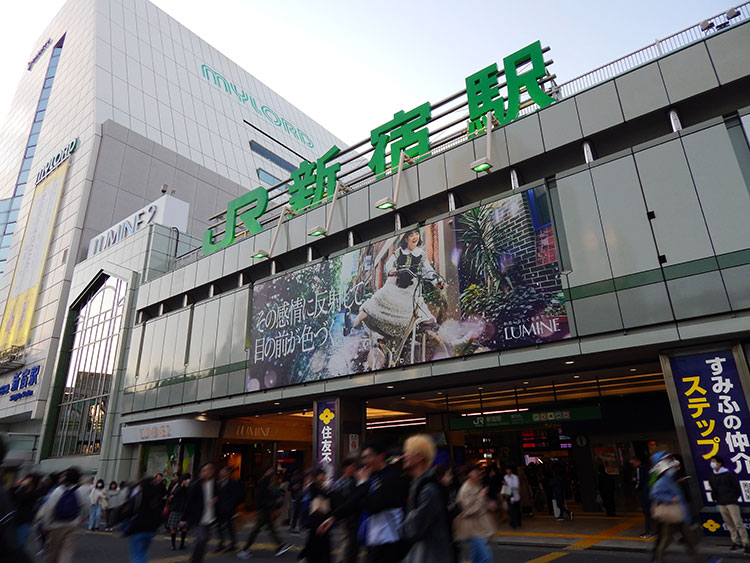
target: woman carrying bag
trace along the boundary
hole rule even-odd
[[[482,470],[481,466],[476,465],[471,467],[466,480],[460,488],[457,497],[457,504],[461,511],[454,521],[454,536],[457,541],[468,541],[470,548],[471,563],[492,563],[492,555],[488,543],[488,539],[495,534],[495,526],[489,512],[496,509],[496,502],[487,500],[488,489],[482,485]]]
[[[655,553],[655,561],[663,563],[666,550],[672,541],[675,532],[679,531],[684,540],[684,544],[696,562],[702,561],[697,545],[697,541],[690,528],[691,519],[690,512],[683,493],[675,479],[678,463],[669,453],[663,451],[655,453],[651,458],[652,467],[649,473],[651,486],[649,497],[651,501],[651,512],[653,519],[658,523],[659,537]]]

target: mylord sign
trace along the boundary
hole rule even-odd
[[[35,185],[37,185],[41,182],[73,154],[77,148],[78,144],[78,138],[75,138],[64,147],[43,166],[38,172],[35,178]]]
[[[169,195],[164,196],[134,213],[95,237],[90,241],[87,259],[110,247],[147,226],[153,224],[157,224],[177,228],[181,233],[186,231],[190,204]]]
[[[540,81],[548,77],[541,43],[536,41],[503,59],[503,70],[495,62],[465,79],[467,105],[469,110],[468,131],[469,139],[487,131],[486,123],[488,116],[501,125],[505,125],[519,118],[521,109],[521,94],[525,92],[530,97],[530,103],[543,108],[557,101],[543,90]],[[433,107],[428,101],[408,111],[397,111],[392,120],[373,129],[370,134],[370,142],[373,148],[368,167],[380,177],[404,158],[408,161],[417,161],[430,155],[429,122],[439,116],[432,116]],[[290,198],[288,204],[295,213],[306,211],[324,202],[333,196],[342,164],[330,162],[342,151],[335,145],[314,162],[303,161],[297,170],[292,172],[288,190]],[[250,234],[258,234],[262,229],[260,219],[267,209],[268,194],[265,188],[259,187],[230,202],[227,209],[224,237],[214,243],[214,232],[210,229],[204,233],[202,251],[206,256],[233,243],[238,216]],[[235,93],[241,101],[246,102],[249,98],[244,89],[240,95],[235,86],[203,64],[203,75],[230,94]],[[261,109],[251,100],[254,109],[279,126],[284,126],[289,133],[288,123],[282,123],[282,119]],[[484,163],[474,170],[479,172],[488,170],[491,165]],[[505,94],[501,93],[500,76],[505,80]],[[392,202],[381,210],[392,207],[396,204]],[[386,159],[390,151],[390,164]]]

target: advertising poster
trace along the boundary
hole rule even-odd
[[[60,199],[69,164],[67,159],[36,186],[31,210],[28,218],[21,248],[15,268],[14,275],[0,330],[0,351],[16,346],[24,346],[28,339],[31,328],[49,246],[51,240]]]
[[[521,193],[379,241],[353,251],[253,286],[251,341],[251,363],[246,388],[250,391],[414,364],[560,340],[570,336],[546,192],[542,189]]]
[[[710,459],[716,454],[724,459],[726,468],[737,475],[742,491],[740,506],[750,507],[750,419],[750,414],[736,364],[731,350],[675,357],[669,358],[683,419],[705,506],[715,505],[707,482],[711,474]]]

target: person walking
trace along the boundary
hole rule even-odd
[[[236,537],[232,522],[236,510],[243,500],[243,491],[240,482],[231,478],[232,470],[230,467],[222,467],[219,472],[217,483],[217,529],[219,542],[215,550],[217,553],[223,550],[230,552],[236,550]],[[225,549],[224,545],[224,538],[225,534],[228,536],[229,544]]]
[[[309,471],[309,481],[305,493],[308,497],[307,510],[304,520],[304,525],[309,530],[305,545],[297,558],[308,563],[331,563],[331,551],[330,532],[320,534],[316,532],[319,526],[327,517],[330,512],[330,491],[325,487],[326,475],[324,469],[318,468]]]
[[[407,558],[408,563],[457,563],[453,549],[453,534],[445,496],[430,470],[437,452],[434,440],[426,434],[418,434],[407,439],[404,444],[402,462],[403,468],[412,478],[403,526],[405,541],[411,546]]]
[[[573,520],[573,513],[568,509],[565,501],[567,489],[567,482],[563,475],[561,466],[553,469],[552,476],[549,481],[548,486],[551,490],[554,505],[553,509],[556,520],[560,521],[566,518]]]
[[[616,517],[615,492],[615,483],[612,477],[607,473],[603,464],[600,464],[598,470],[598,491],[601,498],[602,504],[608,517]]]
[[[189,563],[201,563],[204,558],[207,545],[210,538],[210,532],[216,521],[216,499],[215,465],[209,461],[201,467],[198,480],[190,485],[185,508],[182,519],[179,523],[180,528],[191,527],[195,536],[195,543]]]
[[[89,498],[85,491],[79,486],[80,472],[77,468],[71,467],[64,472],[60,485],[53,489],[37,514],[37,518],[45,536],[44,563],[73,563],[75,550],[74,536],[78,527],[87,517],[90,504]]]
[[[99,479],[89,493],[89,501],[90,505],[89,512],[89,516],[88,531],[98,531],[102,512],[108,505],[107,494],[104,488],[104,481]]]
[[[137,499],[134,504],[134,512],[131,526],[129,531],[130,555],[130,563],[146,563],[148,559],[148,551],[157,530],[162,523],[163,493],[162,489],[153,478],[146,478],[141,481]]]
[[[633,471],[633,484],[637,499],[644,515],[644,532],[638,537],[645,539],[653,535],[649,497],[648,472],[646,467],[638,457],[633,456],[630,461]]]
[[[518,477],[513,471],[512,467],[507,467],[504,479],[504,489],[506,492],[507,501],[509,506],[509,518],[511,527],[515,529],[521,526],[520,482]]]
[[[289,488],[291,499],[291,510],[289,526],[291,534],[299,534],[298,529],[300,518],[301,500],[304,481],[304,475],[302,471],[298,469],[293,474],[290,480]]]
[[[398,463],[389,464],[386,457],[387,449],[385,443],[375,440],[364,443],[361,456],[362,466],[355,474],[358,484],[350,499],[332,511],[332,515],[322,523],[318,529],[319,533],[326,533],[336,521],[352,515],[357,511],[364,512],[362,533],[367,552],[366,563],[396,563],[402,561],[406,555],[408,547],[402,540],[402,529],[405,500],[408,493],[408,485],[402,479]]]
[[[40,500],[39,481],[39,475],[34,473],[30,473],[23,478],[11,491],[10,495],[13,503],[16,508],[15,520],[16,524],[16,535],[20,546],[25,546],[29,537],[38,502]]]
[[[292,546],[281,541],[274,523],[273,512],[281,507],[281,490],[275,485],[276,472],[270,467],[258,482],[256,498],[258,505],[255,524],[242,550],[236,554],[239,559],[248,559],[254,555],[250,550],[262,528],[268,527],[271,536],[277,547],[275,555],[279,556],[286,553]]]
[[[738,500],[743,494],[737,476],[724,467],[724,459],[717,455],[711,458],[710,463],[712,474],[709,478],[712,497],[719,509],[722,518],[726,524],[730,533],[732,544],[731,551],[744,548],[744,553],[750,556],[750,544],[748,540],[748,534],[741,515]]]
[[[454,523],[455,535],[457,541],[468,541],[470,548],[470,557],[471,563],[491,563],[493,559],[487,540],[495,534],[495,526],[489,510],[495,501],[487,501],[488,487],[482,484],[483,470],[480,465],[472,465],[469,470],[466,481],[462,484],[458,492],[457,501],[460,511]]]
[[[170,531],[171,543],[171,550],[176,550],[176,539],[177,531],[180,530],[181,538],[179,549],[185,549],[185,540],[187,531],[187,527],[183,522],[183,514],[186,507],[191,479],[190,473],[184,473],[177,487],[173,488],[170,501],[170,510],[167,521],[166,527]]]
[[[109,485],[109,487],[106,492],[107,500],[107,506],[105,510],[105,531],[111,531],[117,522],[117,517],[122,500],[121,500],[119,487],[116,481],[112,481]]]
[[[667,452],[662,451],[653,454],[651,460],[652,466],[650,473],[651,488],[649,497],[652,503],[652,514],[659,526],[659,538],[654,555],[656,563],[663,563],[666,550],[672,541],[675,532],[679,531],[688,550],[696,563],[702,561],[697,546],[697,541],[690,529],[691,518],[690,511],[683,493],[675,478],[678,462]]]
[[[348,458],[342,463],[341,470],[341,476],[335,482],[332,487],[331,496],[333,507],[336,508],[344,504],[349,497],[353,494],[356,488],[356,481],[354,477],[356,469],[356,460],[352,458]],[[341,523],[341,531],[343,538],[343,546],[339,549],[343,552],[342,559],[342,563],[356,563],[359,552],[358,532],[360,520],[360,513],[356,510],[353,514],[343,519]]]
[[[31,558],[26,552],[23,545],[18,540],[19,536],[14,506],[9,493],[5,490],[2,479],[0,479],[0,542],[2,542],[2,552],[4,560],[20,563],[31,563]],[[4,438],[0,435],[0,466],[5,458],[7,450]]]

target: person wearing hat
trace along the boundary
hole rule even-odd
[[[674,478],[679,464],[672,455],[662,450],[652,455],[651,459],[652,467],[649,473],[651,486],[649,495],[652,505],[652,514],[659,527],[659,537],[654,556],[658,563],[663,563],[665,553],[673,538],[675,532],[679,531],[684,540],[684,544],[696,562],[702,561],[697,545],[697,540],[690,530],[691,516],[683,491]]]

